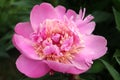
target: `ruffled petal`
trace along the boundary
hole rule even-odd
[[[84,42],[85,40],[84,44],[85,42],[85,48],[82,50],[81,50],[80,54],[83,54],[88,57],[91,57],[93,60],[101,57],[106,53],[107,49],[106,44],[107,46],[107,42],[105,38],[101,36],[89,35],[88,36],[84,36]]]
[[[24,37],[17,34],[14,34],[12,40],[14,46],[24,55],[32,59],[35,59],[40,60],[40,57],[36,54],[34,49],[33,44],[29,39],[25,38]]]
[[[30,19],[32,26],[34,30],[34,31],[38,31],[37,30],[40,25],[40,23],[44,22],[46,19],[54,19],[58,18],[56,12],[54,8],[51,4],[47,3],[42,3],[39,5],[35,5],[32,10],[30,15]]]
[[[22,55],[20,55],[16,62],[16,65],[19,71],[29,77],[34,78],[38,78],[43,76],[49,72],[50,70],[50,69],[46,64],[41,61],[35,60],[30,59]]]
[[[83,67],[83,71],[82,69],[81,73],[85,72],[90,69],[91,65],[93,64],[93,60],[96,59],[100,58],[101,57],[106,53],[107,49],[106,44],[107,46],[107,42],[105,38],[100,36],[90,35],[86,35],[88,36],[84,36],[84,39],[83,37],[85,45],[84,48],[81,48],[80,52],[74,55],[74,59],[71,61],[72,63],[73,64],[77,67],[79,68],[79,66]]]
[[[46,65],[47,63],[49,67],[53,70],[59,72],[66,73],[75,74],[79,74],[84,71],[84,67],[80,67],[80,65],[78,69],[75,65],[74,67],[74,64],[67,64],[61,63],[54,61],[45,61]]]
[[[33,30],[30,23],[28,22],[20,22],[22,23],[18,23],[15,27],[15,32],[20,35],[21,35],[26,38],[30,39],[30,35],[33,31]]]
[[[84,55],[86,53],[81,53],[83,52],[76,54],[75,53],[73,60],[71,61],[73,65],[79,68],[80,66],[81,68],[81,72],[79,74],[83,73],[90,69],[92,64],[93,64],[93,62],[91,58],[91,57]],[[87,53],[88,53],[88,52],[87,51]]]
[[[84,19],[86,10],[84,7],[84,9],[80,9],[79,12],[79,17],[82,21]]]
[[[77,26],[78,27],[80,32],[83,34],[91,34],[95,28],[95,22],[91,20],[95,19],[94,18],[91,14],[86,17],[85,16],[86,9],[84,7],[83,11],[82,9],[80,9],[79,14],[77,17],[76,21],[75,22]]]
[[[64,41],[61,46],[61,50],[68,51],[70,50],[73,43],[73,37],[71,37],[65,40]]]
[[[95,27],[95,22],[90,22],[88,23],[84,23],[77,25],[79,29],[80,33],[85,34],[90,34],[94,31]]]

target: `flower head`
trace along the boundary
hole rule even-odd
[[[15,27],[15,33],[12,40],[15,47],[19,50],[21,54],[18,58],[16,62],[16,65],[19,71],[26,75],[30,77],[35,78],[43,76],[52,70],[52,71],[56,71],[64,73],[76,74],[80,74],[88,70],[95,59],[99,58],[105,54],[107,50],[106,46],[107,42],[105,38],[101,36],[95,35],[92,34],[93,31],[95,27],[95,22],[91,20],[94,18],[92,15],[87,15],[89,16],[85,17],[85,8],[82,12],[80,9],[79,14],[70,9],[66,11],[66,9],[62,6],[58,6],[54,8],[51,4],[47,3],[42,3],[39,5],[35,5],[32,10],[30,14],[30,22],[24,22],[18,23]]]

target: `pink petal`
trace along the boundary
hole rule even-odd
[[[106,46],[107,42],[105,38],[100,36],[90,35],[86,35],[88,36],[84,36],[84,40],[85,46],[83,49],[82,47],[79,53],[74,55],[74,58],[72,62],[71,60],[72,64],[76,65],[76,68],[78,66],[79,68],[80,64],[82,68],[83,66],[84,70],[80,72],[82,73],[85,72],[89,69],[90,69],[92,63],[93,65],[93,61],[91,60],[97,59],[101,57],[105,54],[107,50]]]
[[[40,23],[41,23],[47,19],[53,19],[57,18],[57,15],[55,10],[51,4],[47,3],[42,3],[39,5],[35,5],[32,10],[30,16],[30,20],[33,27],[34,31],[36,31],[40,25]]]
[[[59,18],[62,19],[63,19],[64,16],[66,12],[66,8],[62,6],[57,6],[56,8],[55,6],[56,13],[57,13]]]
[[[85,8],[83,9],[84,10],[80,9],[79,14],[80,19],[83,20],[85,16],[86,9]]]
[[[18,23],[15,27],[15,32],[20,35],[21,35],[26,38],[30,39],[30,35],[33,31],[33,30],[30,23],[28,22],[21,22],[23,23]]]
[[[12,40],[14,46],[24,55],[32,59],[35,59],[40,60],[40,57],[36,54],[34,49],[33,44],[29,39],[25,38],[24,37],[17,34],[14,34]]]
[[[53,70],[58,72],[67,73],[74,74],[78,74],[84,71],[84,67],[81,67],[81,69],[79,68],[80,69],[76,68],[77,67],[72,64],[66,64],[53,61],[45,61],[46,65],[47,63],[49,67]]]
[[[90,22],[88,23],[84,23],[77,25],[79,29],[80,33],[85,34],[91,34],[95,28],[95,22]]]
[[[43,50],[43,51],[45,55],[52,54],[54,53],[55,54],[59,56],[60,50],[59,52],[59,48],[55,45],[49,45],[51,46],[46,46]]]
[[[61,47],[61,50],[69,51],[70,50],[73,43],[73,37],[69,37],[71,38],[66,39],[63,43]]]
[[[36,78],[41,77],[48,73],[50,70],[50,69],[46,64],[41,61],[35,60],[30,59],[22,55],[20,55],[17,60],[16,63],[16,65],[19,71],[27,76],[32,78]]]
[[[93,64],[93,61],[92,61],[91,57],[87,56],[83,54],[86,54],[86,53],[79,53],[79,54],[75,54],[74,57],[73,61],[71,61],[74,66],[78,67],[78,68],[81,67],[81,72],[80,73],[83,73],[90,69],[92,64]],[[87,52],[88,53],[88,52]]]
[[[85,44],[85,48],[82,50],[81,50],[80,54],[83,55],[88,56],[86,57],[91,57],[93,60],[101,57],[106,53],[107,49],[106,44],[107,46],[107,42],[105,38],[101,36],[89,35],[87,36],[85,36],[84,39],[85,43],[84,41]]]
[[[86,17],[85,18],[83,21],[87,23],[94,19],[95,18],[91,15],[89,15]]]
[[[60,34],[56,34],[51,37],[54,42],[58,43],[60,39]]]
[[[68,10],[67,11],[66,15],[69,20],[71,18],[72,16],[74,21],[75,20],[77,16],[76,12],[70,9]]]

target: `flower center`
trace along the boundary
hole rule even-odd
[[[69,29],[68,24],[64,23],[66,22],[61,22],[57,20],[46,20],[43,24],[42,23],[38,29],[38,31],[33,33],[32,36],[32,40],[35,42],[34,45],[33,45],[36,52],[39,56],[41,58],[46,60],[50,60],[59,62],[64,63],[69,63],[72,58],[73,60],[74,54],[75,54],[79,52],[81,48],[82,47],[78,45],[78,42],[80,42],[80,40],[79,36],[75,35],[74,32],[73,32]]]

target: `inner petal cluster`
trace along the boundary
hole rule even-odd
[[[74,32],[73,32],[69,29],[68,24],[62,21],[63,22],[56,20],[47,20],[41,24],[40,25],[37,31],[37,32],[32,33],[31,36],[31,37],[34,42],[33,46],[35,50],[35,51],[41,59],[50,60],[59,62],[64,63],[70,63],[70,60],[74,58],[74,54],[79,53],[79,52],[81,48],[82,47],[77,44],[75,40],[77,40],[74,38],[77,38],[79,42],[80,41],[81,41],[79,37],[80,36],[75,35]]]

